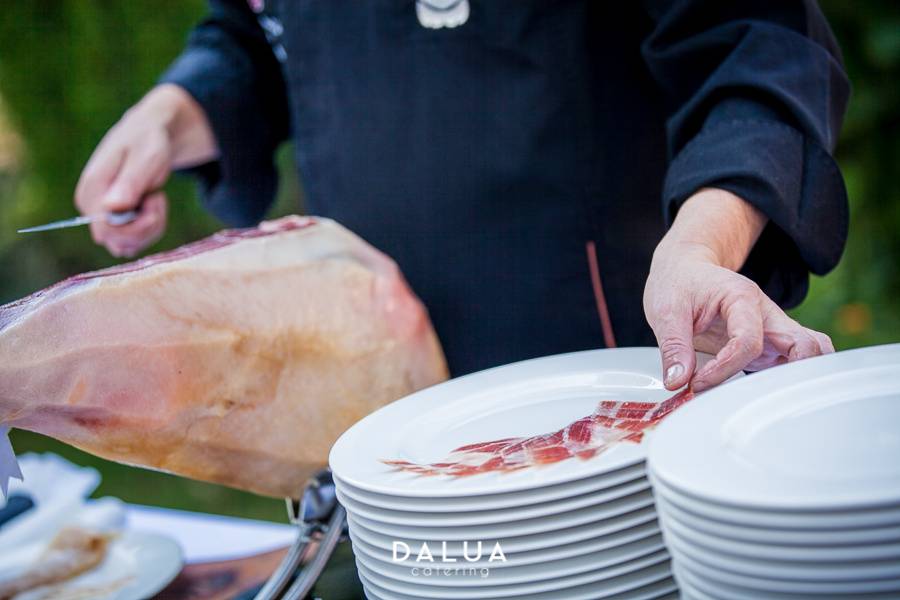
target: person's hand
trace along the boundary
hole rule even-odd
[[[83,170],[75,191],[75,204],[81,213],[90,215],[138,209],[139,213],[134,222],[119,226],[110,225],[101,219],[91,224],[91,233],[94,241],[104,246],[115,256],[133,256],[159,239],[165,231],[167,216],[167,198],[160,189],[168,179],[173,168],[179,164],[207,160],[215,154],[215,145],[210,128],[199,106],[183,89],[173,85],[162,85],[154,89],[126,113],[101,141]]]
[[[645,314],[659,344],[666,388],[674,390],[690,382],[698,392],[722,382],[741,370],[757,370],[783,363],[835,351],[828,335],[804,327],[789,317],[750,280],[735,272],[743,263],[766,220],[740,198],[720,190],[704,190],[684,204],[674,226],[656,249],[644,293]],[[716,356],[696,373],[695,349]]]

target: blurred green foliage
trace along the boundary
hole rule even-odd
[[[851,225],[848,245],[840,265],[826,277],[813,280],[808,298],[792,315],[809,326],[830,333],[838,349],[900,341],[900,207],[900,82],[900,3],[889,0],[872,0],[865,2],[848,2],[844,0],[823,0],[821,4],[840,43],[853,88],[850,106],[837,150],[837,157],[845,177],[851,203]]]
[[[14,229],[73,215],[71,195],[82,166],[109,126],[148,89],[181,47],[189,27],[204,14],[203,1],[37,0],[5,3],[0,14],[0,303],[15,299],[72,274],[113,264],[115,260],[91,242],[83,228],[35,236],[15,236]],[[896,177],[900,155],[900,5],[890,0],[859,2],[828,0],[821,2],[841,43],[855,91],[838,151],[851,197],[852,219],[850,242],[842,264],[828,277],[814,279],[808,300],[793,313],[807,325],[831,333],[839,349],[900,340],[900,180]],[[105,476],[99,494],[113,494],[130,501],[275,519],[283,518],[282,503],[205,484],[109,463],[33,434],[16,432],[13,439],[18,450],[54,450],[80,463],[100,466]],[[176,178],[166,187],[172,204],[168,235],[153,249],[168,248],[203,236],[221,227],[198,206],[191,184]],[[293,212],[301,197],[287,151],[281,160],[285,181],[275,213]]]

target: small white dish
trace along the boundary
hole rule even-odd
[[[56,600],[80,600],[86,598],[93,600],[132,600],[152,597],[170,583],[181,570],[183,563],[180,546],[169,538],[155,534],[126,531],[113,539],[108,546],[106,557],[96,568],[55,586],[52,597]],[[16,600],[45,600],[47,589],[36,589],[16,596]]]

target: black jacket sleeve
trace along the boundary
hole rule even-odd
[[[824,17],[813,0],[678,0],[646,2],[656,27],[642,45],[645,62],[672,105],[667,130],[671,160],[663,190],[664,214],[670,224],[681,202],[706,185],[731,191],[758,208],[771,219],[743,268],[777,303],[792,307],[802,300],[808,290],[808,273],[824,274],[836,265],[845,246],[848,224],[848,202],[841,174],[832,156],[849,95],[849,85],[843,70],[839,50]]]
[[[190,169],[200,180],[203,201],[209,210],[229,225],[244,226],[255,224],[262,218],[273,200],[277,186],[277,175],[273,160],[274,149],[289,135],[289,121],[285,86],[282,71],[262,28],[245,0],[212,0],[210,14],[190,35],[187,47],[162,77],[161,82],[177,84],[187,90],[201,106],[207,115],[220,150],[218,161]]]

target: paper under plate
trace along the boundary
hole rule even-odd
[[[674,413],[659,426],[650,442],[648,465],[651,472],[668,485],[698,497],[742,507],[808,510],[846,509],[900,504],[900,380],[900,343],[824,355],[776,367],[710,390]]]
[[[52,597],[58,600],[80,600],[87,598],[94,600],[132,600],[152,597],[163,588],[180,572],[183,563],[180,547],[170,538],[155,534],[126,531],[110,542],[105,559],[98,567],[57,586]],[[17,595],[15,600],[46,600],[46,590],[39,589]]]
[[[512,472],[492,472],[466,477],[424,476],[403,472],[384,464],[381,460],[404,460],[422,465],[440,461],[454,449],[467,444],[550,433],[592,413],[601,400],[660,402],[674,395],[664,389],[661,380],[659,351],[655,348],[623,348],[572,353],[524,361],[465,376],[425,389],[395,402],[362,419],[341,436],[330,452],[330,466],[339,479],[369,492],[410,497],[463,497],[479,494],[498,494],[555,485],[595,476],[640,463],[645,458],[646,436],[643,443],[620,442],[590,460],[573,459]]]

